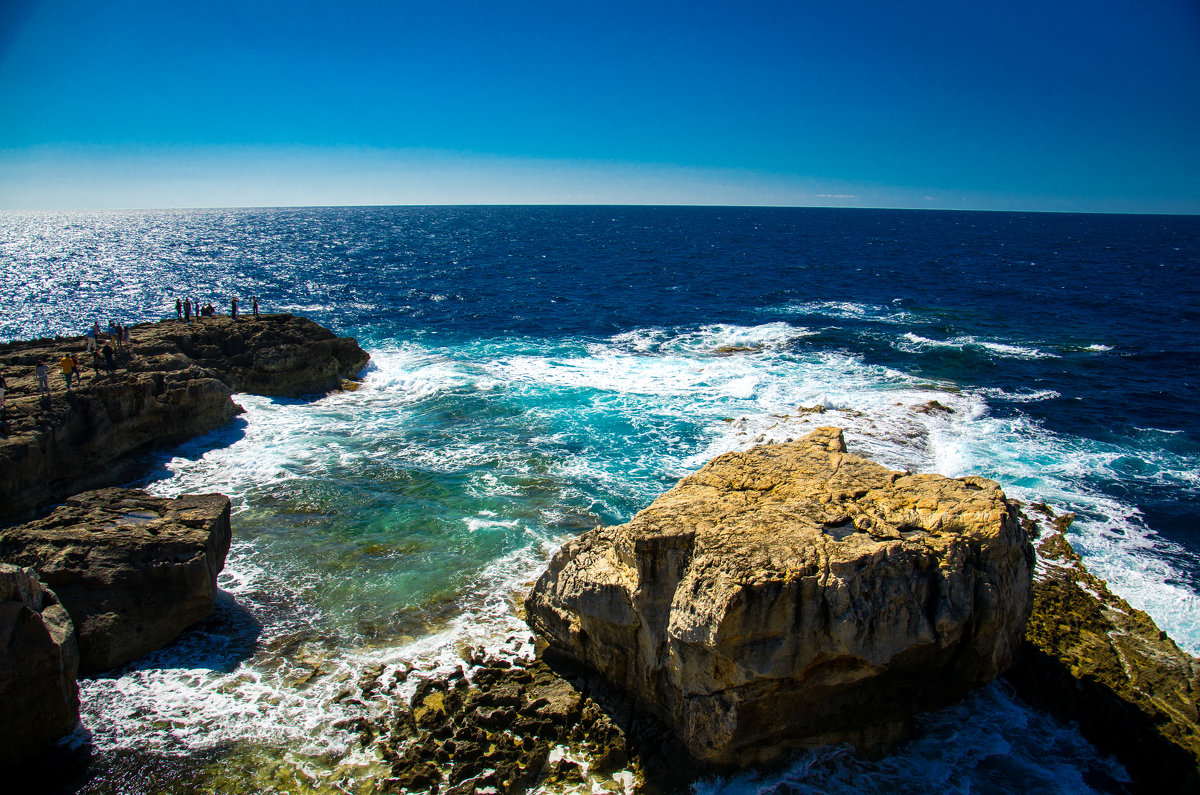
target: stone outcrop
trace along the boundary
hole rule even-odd
[[[73,731],[80,719],[77,682],[78,654],[71,619],[54,594],[41,583],[33,570],[0,563],[0,768],[12,766],[46,747],[60,737]]]
[[[910,713],[943,706],[1006,670],[1017,656],[1029,607],[1032,550],[1014,511],[995,482],[975,477],[958,479],[894,472],[846,452],[840,429],[823,427],[799,441],[720,456],[664,494],[627,524],[591,531],[563,546],[525,600],[528,622],[550,645],[585,663],[644,702],[674,730],[695,758],[720,765],[771,762],[792,747],[843,741],[865,746],[898,738]]]
[[[224,564],[231,540],[229,499],[221,495],[187,495],[174,499],[155,497],[139,491],[111,488],[76,495],[44,518],[0,531],[0,560],[32,568],[54,592],[73,620],[78,639],[80,672],[108,670],[171,642],[181,631],[210,614],[217,589],[216,578]]]
[[[117,353],[115,373],[109,374],[85,351],[83,337],[0,344],[0,366],[8,382],[6,421],[0,427],[0,524],[31,517],[37,509],[79,491],[123,482],[135,476],[140,466],[136,454],[146,448],[183,441],[219,427],[240,411],[230,394],[240,391],[287,397],[336,390],[344,379],[356,375],[369,359],[352,338],[341,338],[309,320],[288,315],[271,315],[256,319],[208,318],[190,323],[172,320],[134,326],[131,330],[132,352]],[[86,373],[68,395],[57,362],[67,350],[75,353]],[[41,398],[34,373],[39,358],[51,365],[51,397]]]
[[[1054,516],[1044,509],[1029,512],[1029,526],[1051,524],[1037,543],[1038,564],[1033,586],[1032,611],[1019,662],[1006,676],[1023,698],[1064,720],[1077,723],[1085,737],[1102,750],[1117,755],[1143,792],[1200,792],[1200,660],[1184,652],[1145,614],[1111,592],[1104,581],[1089,573],[1063,534],[1073,516]]]

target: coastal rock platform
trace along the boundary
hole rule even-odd
[[[525,601],[528,623],[556,649],[582,662],[639,699],[672,728],[694,758],[708,763],[745,765],[779,760],[790,748],[844,742],[867,748],[903,737],[909,715],[946,705],[1004,672],[1016,659],[1029,611],[1032,550],[1015,512],[996,483],[976,477],[958,479],[894,472],[847,452],[839,428],[821,428],[799,441],[722,455],[679,483],[626,525],[593,530],[562,546]]]
[[[76,495],[46,517],[0,531],[0,560],[36,570],[41,581],[52,589],[73,622],[78,640],[79,670],[84,673],[107,670],[170,643],[180,632],[210,614],[217,589],[216,577],[223,566],[231,543],[230,501],[221,494],[187,495],[174,499],[155,497],[139,491],[110,488]]]
[[[0,768],[9,768],[74,729],[79,720],[79,703],[77,683],[78,653],[71,619],[52,590],[47,589],[32,569],[0,563]]]
[[[1039,536],[1032,598],[1033,608],[1019,662],[1005,675],[1024,699],[1063,720],[1077,723],[1082,734],[1104,752],[1116,754],[1143,792],[1200,792],[1200,660],[1181,650],[1148,616],[1111,592],[1106,583],[1088,571],[1064,535],[1074,516],[1053,514],[1042,505],[1040,511],[1026,509],[1027,522]]]
[[[293,396],[329,392],[360,372],[370,358],[352,338],[341,338],[310,320],[289,315],[270,315],[256,318],[211,317],[189,323],[171,320],[131,327],[132,350],[117,353],[115,372],[106,373],[102,360],[84,352],[84,337],[47,339],[0,344],[0,367],[7,379],[7,409],[0,430],[0,524],[32,517],[36,510],[82,490],[117,484],[137,475],[136,452],[150,447],[180,442],[219,427],[241,411],[230,396],[239,391],[276,396]],[[82,380],[67,392],[57,364],[65,352],[74,352],[84,370]],[[49,397],[41,395],[34,371],[39,359],[51,366]]]

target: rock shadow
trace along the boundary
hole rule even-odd
[[[239,415],[215,430],[171,447],[158,447],[142,453],[135,461],[140,476],[122,485],[127,488],[140,488],[154,482],[170,479],[175,473],[167,468],[167,462],[179,458],[191,461],[197,461],[210,451],[229,447],[245,437],[249,422]]]
[[[1067,662],[1026,643],[1022,648],[1020,661],[1004,675],[1025,702],[1052,715],[1060,721],[1077,724],[1081,734],[1099,750],[1117,757],[1135,781],[1135,790],[1139,792],[1200,792],[1200,773],[1192,756],[1165,736],[1162,718],[1151,713],[1144,706],[1131,701],[1096,677],[1078,677]],[[1105,793],[1117,790],[1097,788]]]
[[[163,648],[146,654],[121,667],[90,675],[85,678],[118,678],[130,672],[163,668],[201,669],[222,673],[230,673],[256,653],[263,626],[256,616],[230,593],[219,589],[211,614],[182,632],[173,642]]]
[[[632,695],[613,686],[594,671],[571,657],[552,648],[544,648],[539,655],[539,660],[558,676],[570,684],[584,697],[591,700],[623,734],[628,755],[639,763],[644,779],[642,793],[687,793],[698,780],[727,773],[729,769],[696,759],[661,720],[642,706]]]

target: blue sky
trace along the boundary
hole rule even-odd
[[[1190,0],[987,2],[607,2],[255,2],[81,2],[0,0],[0,209],[51,209],[368,204],[525,203],[753,204],[1200,213],[1200,2]]]

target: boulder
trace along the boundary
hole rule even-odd
[[[132,326],[132,352],[118,352],[114,374],[95,369],[82,337],[0,344],[0,367],[8,381],[6,422],[0,425],[0,524],[29,518],[41,507],[80,491],[124,482],[136,476],[141,466],[137,453],[148,448],[180,442],[220,427],[241,411],[230,395],[239,391],[268,395],[295,396],[333,391],[364,368],[369,357],[352,338],[343,338],[309,320],[289,315],[271,315],[256,319],[208,318],[190,323],[174,320]],[[67,393],[56,363],[67,351],[74,352],[85,369],[83,380]],[[34,373],[38,359],[51,363],[51,396],[41,398]]]
[[[1025,700],[1079,726],[1081,733],[1102,751],[1116,754],[1143,792],[1200,792],[1200,660],[1183,651],[1145,614],[1111,592],[1106,583],[1089,572],[1064,535],[1074,516],[1056,516],[1041,506],[1027,512],[1027,521],[1040,535],[1037,545],[1038,562],[1032,591],[1032,611],[1019,661],[1005,676]]]
[[[229,499],[220,494],[188,495],[173,499],[152,496],[140,491],[111,488],[76,495],[46,517],[0,531],[0,560],[36,570],[42,581],[52,588],[73,620],[78,638],[80,672],[108,670],[171,642],[180,632],[210,614],[217,589],[216,576],[223,566],[231,543]]]
[[[1032,550],[1022,527],[998,485],[977,476],[959,479],[895,472],[847,452],[840,429],[821,428],[799,441],[721,455],[681,482],[624,525],[593,530],[562,546],[525,601],[528,624],[553,647],[581,661],[635,696],[670,725],[695,758],[720,765],[769,763],[795,747],[847,741],[863,748],[902,737],[910,714],[947,705],[1003,672],[1016,658],[1029,609]]]
[[[41,583],[33,570],[0,563],[0,768],[9,767],[44,749],[54,741],[74,730],[79,720],[79,701],[76,681],[78,654],[71,618],[54,593]]]

